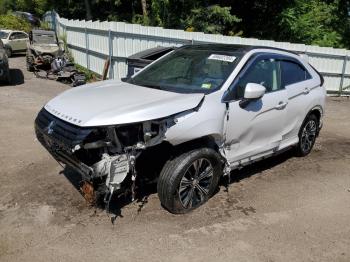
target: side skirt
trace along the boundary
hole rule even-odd
[[[268,150],[249,157],[241,159],[241,160],[231,162],[230,165],[230,169],[233,170],[243,168],[243,167],[259,161],[270,157],[275,156],[287,151],[292,147],[297,144],[299,140],[297,136],[296,138],[292,138],[287,140],[283,142],[277,147]]]

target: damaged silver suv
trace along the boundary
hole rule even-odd
[[[47,103],[37,116],[35,126],[38,139],[56,160],[71,167],[81,174],[85,187],[99,195],[103,194],[107,206],[113,194],[128,193],[133,196],[147,184],[157,182],[158,195],[163,206],[172,213],[185,213],[198,207],[207,201],[215,191],[221,176],[229,175],[230,171],[292,148],[301,156],[307,155],[311,150],[321,127],[326,94],[322,76],[299,55],[283,50],[265,47],[226,45],[192,45],[179,48],[157,60],[126,81],[113,80],[100,82],[71,89],[61,94]]]

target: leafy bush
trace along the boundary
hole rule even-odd
[[[52,30],[52,29],[48,22],[41,21],[40,24],[40,28],[44,30]]]
[[[86,78],[86,82],[95,82],[99,80],[99,78],[97,74],[78,64],[74,63],[76,67],[77,70],[84,74]]]
[[[230,13],[232,7],[222,7],[218,5],[213,5],[208,7],[203,7],[192,9],[189,16],[183,21],[186,26],[187,31],[197,31],[214,34],[235,35],[236,28],[238,23],[242,20]]]
[[[27,21],[23,19],[10,14],[6,14],[8,15],[0,15],[0,28],[3,29],[18,30],[28,32],[31,30],[31,26]]]
[[[280,25],[282,29],[280,32],[284,39],[291,41],[314,45],[334,47],[341,47],[342,37],[339,31],[341,23],[341,16],[338,15],[338,5],[339,0],[327,2],[320,0],[311,0],[307,1],[301,0],[296,0],[294,5],[284,10],[281,15]]]

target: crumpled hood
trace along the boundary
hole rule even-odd
[[[194,108],[199,104],[205,94],[182,94],[143,87],[130,84],[116,80],[110,80],[86,85],[73,88],[64,92],[53,99],[45,105],[45,109],[59,118],[76,125],[81,126],[101,126],[122,124],[138,122],[162,118],[171,115]]]
[[[32,47],[34,50],[40,54],[46,53],[53,54],[55,56],[57,55],[59,51],[59,47],[57,45],[53,44],[33,44]]]

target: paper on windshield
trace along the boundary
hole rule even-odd
[[[218,54],[211,54],[208,58],[208,59],[215,60],[223,61],[228,62],[233,62],[237,59],[236,58],[235,56],[231,56]]]

